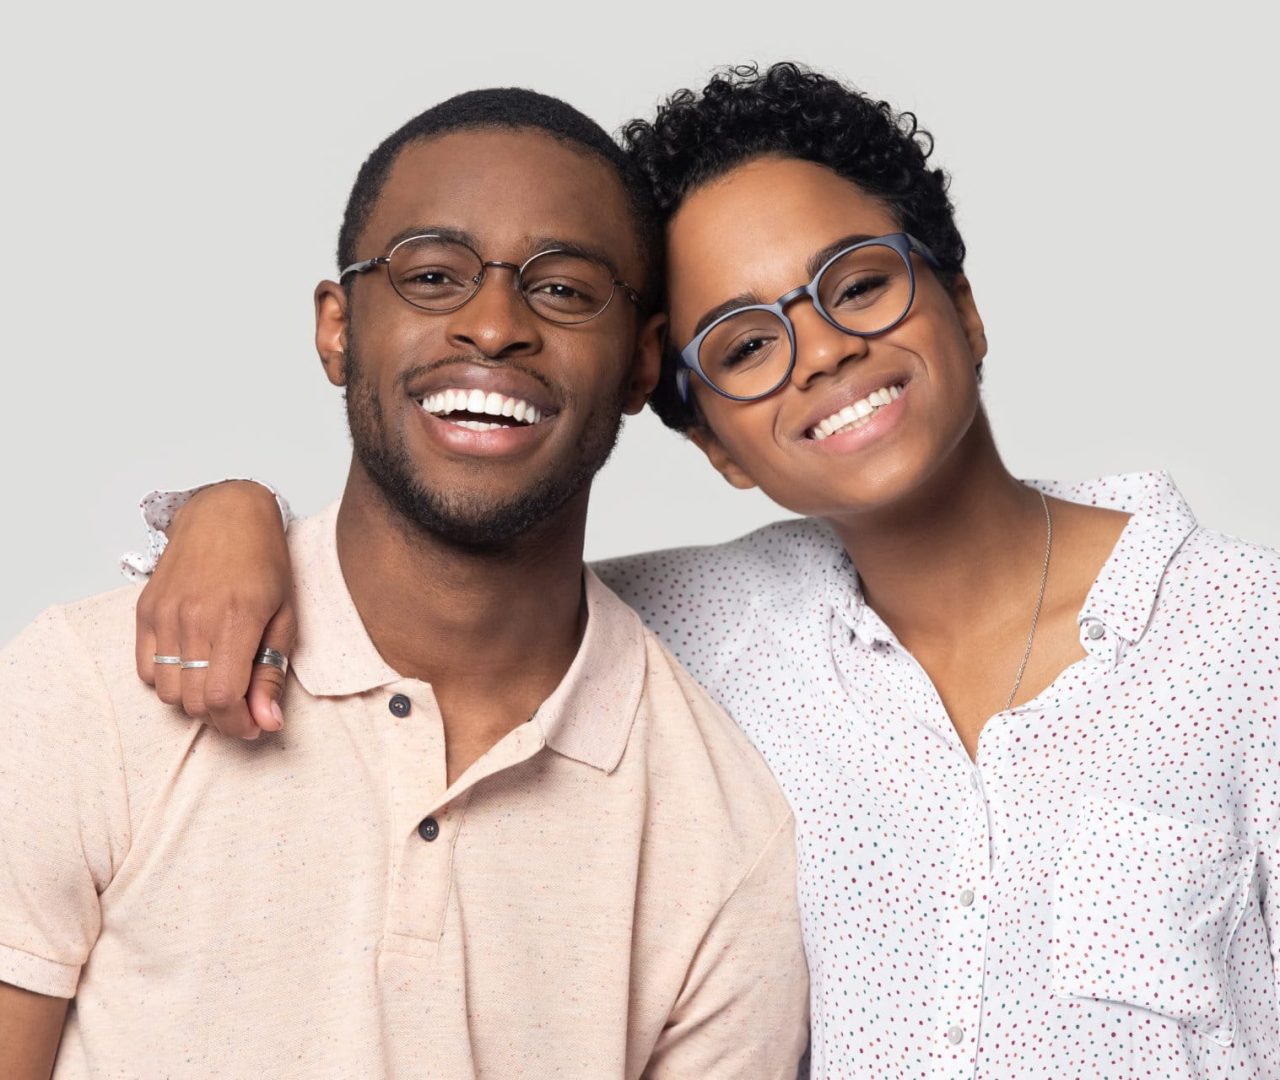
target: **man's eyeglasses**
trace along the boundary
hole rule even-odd
[[[446,313],[462,307],[477,293],[485,281],[487,267],[512,270],[520,293],[532,312],[553,323],[571,325],[588,322],[605,312],[619,288],[637,306],[641,299],[631,286],[614,278],[609,268],[594,258],[570,251],[548,250],[537,254],[520,264],[483,259],[467,245],[432,233],[408,237],[394,245],[386,255],[351,264],[342,270],[338,280],[386,265],[391,286],[407,303],[429,312]]]
[[[786,292],[771,304],[739,307],[715,319],[679,352],[683,366],[677,377],[682,400],[688,401],[690,372],[696,373],[712,390],[735,401],[754,401],[774,393],[788,381],[794,368],[796,352],[794,325],[785,312],[786,306],[807,295],[824,321],[847,334],[866,337],[888,332],[905,318],[914,299],[915,277],[910,255],[913,251],[936,271],[941,265],[925,244],[903,232],[864,240],[839,251],[826,261],[809,283]]]

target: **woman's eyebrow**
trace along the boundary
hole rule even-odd
[[[694,338],[713,321],[739,308],[763,303],[757,295],[752,293],[743,293],[724,301],[703,313],[695,325],[693,334]]]
[[[816,275],[818,271],[829,259],[840,251],[855,244],[874,239],[873,235],[860,233],[847,235],[827,245],[811,255],[806,264],[806,271],[810,278]]]

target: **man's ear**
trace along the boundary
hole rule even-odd
[[[650,317],[640,331],[632,361],[628,386],[623,410],[626,415],[633,415],[639,413],[657,385],[660,376],[667,331],[667,316],[660,313]]]
[[[958,274],[950,284],[948,290],[977,367],[981,366],[987,354],[988,346],[983,320],[977,308],[970,282],[964,274]]]
[[[748,490],[757,486],[756,482],[749,476],[733,458],[728,450],[714,433],[705,424],[688,429],[687,435],[704,453],[714,468],[734,487],[743,490]]]
[[[335,386],[344,387],[347,381],[348,297],[345,289],[335,281],[325,280],[318,284],[314,293],[316,327],[315,340],[317,350],[329,381]]]

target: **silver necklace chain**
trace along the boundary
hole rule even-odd
[[[1023,678],[1032,650],[1038,622],[1045,594],[1052,546],[1053,530],[1050,508],[1044,493],[1039,492],[1046,518],[1046,540],[1044,562],[1037,599],[1025,648],[1014,683],[1004,707],[1005,712],[1011,707]]]

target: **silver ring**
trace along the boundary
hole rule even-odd
[[[182,661],[180,657],[155,654],[153,657],[153,663],[159,665],[180,665]]]
[[[264,665],[277,667],[283,673],[287,673],[289,662],[287,657],[278,651],[264,646],[255,657],[255,663]]]
[[[210,661],[206,660],[182,660],[180,664],[181,669],[185,670],[194,669],[207,669],[210,665]]]

